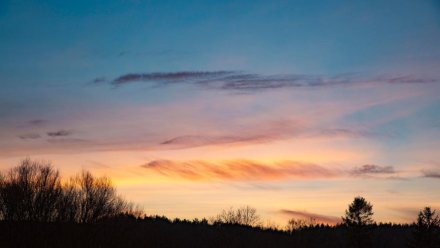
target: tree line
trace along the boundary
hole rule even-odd
[[[80,223],[85,224],[114,219],[121,217],[128,217],[139,220],[177,224],[186,224],[217,227],[226,226],[241,226],[252,227],[257,230],[270,230],[298,236],[311,230],[343,229],[350,247],[372,247],[372,230],[378,226],[373,219],[373,205],[364,198],[360,196],[354,198],[345,211],[345,215],[341,219],[341,223],[333,227],[316,222],[312,219],[308,220],[300,219],[290,219],[286,227],[282,230],[277,226],[263,226],[256,209],[249,206],[224,210],[209,220],[205,219],[189,221],[177,219],[171,221],[164,217],[149,217],[144,214],[131,203],[126,201],[116,193],[116,189],[107,177],[96,177],[87,171],[82,171],[80,174],[63,181],[58,170],[54,169],[50,163],[40,162],[25,159],[19,165],[0,175],[0,222],[15,223],[19,222],[54,223]],[[430,207],[426,207],[419,212],[416,220],[411,226],[413,235],[407,246],[414,247],[440,247],[440,217]]]

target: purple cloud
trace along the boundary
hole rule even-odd
[[[235,72],[227,71],[181,71],[177,72],[165,72],[143,73],[136,73],[126,74],[114,79],[111,83],[116,86],[134,82],[158,82],[167,83],[187,81],[191,81],[212,79],[223,76],[232,74]]]
[[[357,74],[340,74],[331,76],[327,75],[278,74],[276,75],[267,75],[246,73],[238,71],[178,71],[176,72],[132,73],[121,75],[108,83],[117,86],[138,82],[148,82],[160,86],[177,83],[193,84],[202,87],[211,89],[235,91],[256,91],[281,88],[306,87],[316,87],[342,85],[350,85],[362,83],[369,83],[378,82],[394,84],[398,84],[402,83],[406,84],[435,83],[440,79],[418,77],[414,75],[392,76],[368,77],[362,77]],[[93,81],[98,84],[105,80],[102,78],[98,78]]]
[[[60,131],[55,131],[47,132],[47,135],[51,137],[61,137],[68,136],[72,134],[72,132],[67,130],[58,130]]]
[[[27,134],[19,135],[18,137],[23,140],[33,139],[37,139],[41,138],[40,134],[34,133],[31,133]]]
[[[423,172],[422,170],[423,177],[429,178],[433,178],[440,179],[440,172],[438,171],[428,170],[424,170]]]
[[[358,176],[376,174],[394,174],[395,172],[394,168],[391,166],[382,166],[371,164],[367,164],[360,167],[357,167],[350,172],[353,175]]]

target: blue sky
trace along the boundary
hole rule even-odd
[[[123,194],[144,205],[148,212],[187,217],[200,217],[196,206],[204,207],[203,214],[208,215],[230,205],[253,204],[266,216],[282,223],[286,209],[337,216],[354,195],[361,194],[378,202],[380,220],[409,221],[411,217],[404,214],[424,206],[412,202],[440,207],[440,202],[432,196],[439,184],[440,170],[439,144],[440,120],[440,4],[435,1],[127,1],[21,1],[4,0],[0,4],[0,170],[6,170],[25,157],[50,160],[69,175],[84,168],[113,178]],[[319,197],[334,199],[329,208],[322,208]],[[273,205],[260,201],[269,192],[276,200]],[[215,190],[220,197],[206,199],[204,191]],[[182,193],[194,199],[193,203],[178,197]],[[184,202],[182,209],[174,207]],[[161,193],[155,196],[151,189]],[[396,210],[393,205],[403,206]]]
[[[128,72],[190,70],[238,69],[262,73],[338,73],[393,70],[396,65],[419,63],[421,59],[438,61],[439,49],[439,5],[433,1],[371,1],[367,2],[327,1],[237,1],[187,1],[183,2],[167,1],[34,1],[3,1],[1,15],[2,75],[11,80],[35,80],[35,75],[40,80],[79,80],[75,83],[99,76],[114,76]]]

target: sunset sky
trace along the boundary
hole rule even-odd
[[[1,0],[0,6],[0,169],[3,173],[25,158],[50,161],[66,178],[85,169],[112,179],[122,196],[142,206],[146,213],[185,218],[210,217],[227,208],[248,205],[255,207],[264,220],[270,220],[283,226],[289,218],[314,218],[321,222],[337,223],[354,196],[361,195],[372,203],[376,221],[410,222],[415,220],[419,209],[429,205],[440,210],[440,2],[435,0],[407,1],[402,0],[342,1],[169,1],[163,0],[39,1]]]

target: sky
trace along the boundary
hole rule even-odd
[[[407,223],[414,221],[419,210],[427,205],[440,210],[440,3],[436,1],[374,1],[192,1],[145,1],[141,0],[87,1],[1,0],[0,8],[0,171],[5,172],[25,158],[49,161],[67,178],[83,170],[111,178],[121,195],[143,207],[145,213],[190,219],[214,216],[223,209],[248,205],[256,208],[262,219],[284,226],[290,218],[315,218],[318,222],[337,223],[354,196],[362,196],[372,203],[375,221]]]

